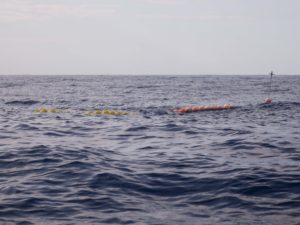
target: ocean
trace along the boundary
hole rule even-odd
[[[48,224],[54,225],[127,224],[141,224],[162,225],[166,224],[209,225],[214,224],[223,225],[248,224],[293,225],[300,224],[300,76],[274,76],[270,93],[270,76],[260,76],[0,76],[0,225],[17,225]],[[233,105],[233,109],[195,112],[182,114],[173,111],[183,106],[195,106],[226,103]],[[125,115],[85,114],[97,110],[109,110],[129,112]],[[59,113],[41,113],[33,111],[42,108],[63,110]],[[263,104],[265,98],[270,95],[274,101],[270,104]]]

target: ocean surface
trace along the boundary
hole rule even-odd
[[[159,225],[169,224],[204,225],[219,224],[223,225],[248,224],[293,225],[300,224],[300,76],[274,76],[271,95],[274,103],[262,104],[269,93],[270,76],[260,76],[0,76],[0,225],[17,225],[48,224],[54,225],[127,224],[144,224]],[[175,113],[174,109],[185,106],[193,106],[226,103],[234,105],[234,109],[218,111],[206,111],[183,114]],[[129,115],[89,115],[82,112],[100,109],[127,111]],[[62,109],[64,113],[33,113],[38,108]]]

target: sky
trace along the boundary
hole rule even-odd
[[[15,74],[48,75],[57,74],[61,75],[106,74],[168,74],[172,75],[199,74],[267,74],[272,70],[278,74],[300,74],[300,0],[295,0],[0,0],[0,74],[5,75]]]

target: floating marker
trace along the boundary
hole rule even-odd
[[[268,97],[269,98],[266,98],[264,103],[268,104],[272,103],[272,99]]]
[[[272,88],[272,79],[274,74],[273,71],[271,71],[270,76],[270,80],[269,87],[268,96],[265,100],[264,102],[265,104],[269,104],[272,103],[272,98],[269,96],[271,96]]]

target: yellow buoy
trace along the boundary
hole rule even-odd
[[[99,114],[106,115],[126,115],[130,113],[122,111],[105,110],[94,110],[96,111],[91,111],[83,112],[83,114],[96,115],[101,115]]]
[[[36,109],[32,112],[39,113],[61,113],[64,112],[60,109],[56,109],[58,110],[54,109],[49,109],[49,110],[45,108],[40,108],[42,109]]]

